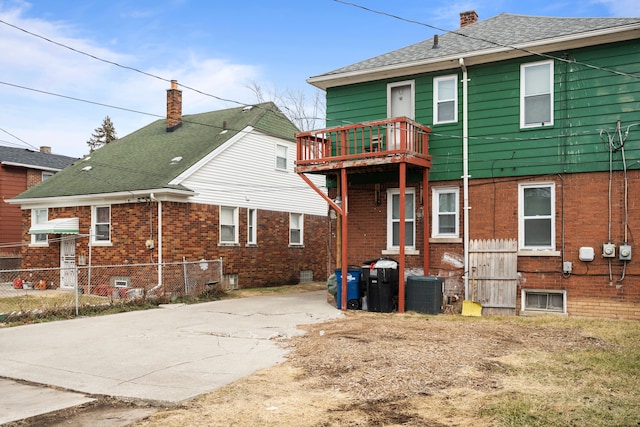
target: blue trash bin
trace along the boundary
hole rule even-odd
[[[360,277],[362,272],[361,269],[355,269],[349,268],[347,276],[347,309],[360,309]],[[337,299],[336,304],[338,309],[342,309],[342,269],[336,269],[335,273],[337,284]]]

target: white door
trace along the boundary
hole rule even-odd
[[[388,94],[387,117],[392,118],[405,116],[411,119],[415,119],[414,92],[414,87],[413,80],[409,82],[403,82],[393,83],[388,85]],[[392,150],[400,148],[400,139],[401,133],[399,128],[399,124],[389,127],[389,139],[390,145],[387,149]]]
[[[75,240],[74,236],[67,236],[62,238],[60,245],[60,289],[75,289],[77,282],[77,274],[75,256]]]

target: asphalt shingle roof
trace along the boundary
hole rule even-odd
[[[4,162],[14,164],[26,165],[35,169],[41,168],[48,170],[61,170],[79,159],[72,157],[41,152],[28,149],[4,146],[0,146],[0,163]]]
[[[240,107],[198,114],[183,115],[183,125],[172,132],[166,132],[166,123],[164,119],[158,120],[132,133],[98,149],[89,156],[81,160],[38,185],[18,195],[15,199],[24,199],[99,194],[132,191],[166,189],[189,190],[181,186],[173,186],[168,183],[248,126],[270,135],[290,140],[295,140],[295,134],[298,130],[280,111],[275,104],[268,102],[250,108]],[[225,125],[228,132],[220,133]]]
[[[468,54],[499,47],[512,47],[523,43],[542,42],[547,40],[639,23],[640,18],[564,18],[531,16],[503,13],[496,16],[438,36],[438,49],[433,48],[433,38],[325,73],[317,77],[329,76],[353,72],[362,72],[388,66],[396,66],[419,61],[436,60],[456,55],[464,56]]]

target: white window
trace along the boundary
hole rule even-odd
[[[247,209],[247,244],[257,244],[257,209]]]
[[[434,95],[433,103],[434,117],[434,124],[448,123],[457,122],[458,100],[458,94],[457,85],[458,77],[454,75],[452,76],[437,77],[433,79]]]
[[[459,189],[456,187],[443,187],[441,188],[433,188],[432,193],[432,237],[459,237]]]
[[[399,249],[400,245],[400,193],[399,189],[389,189],[387,192],[387,249]],[[415,249],[415,190],[412,188],[407,188],[405,192],[405,248]]]
[[[32,226],[38,224],[44,223],[48,221],[48,209],[31,209],[31,222]],[[48,234],[32,234],[31,237],[31,244],[36,245],[44,245],[48,244]]]
[[[566,313],[566,292],[564,291],[538,290],[522,289],[521,307],[522,311],[527,312],[562,313]]]
[[[287,171],[287,165],[288,147],[284,145],[276,144],[276,154],[275,165],[276,169]]]
[[[303,245],[303,238],[304,218],[303,214],[295,213],[290,213],[290,245]]]
[[[43,171],[42,174],[42,181],[53,176],[53,174],[54,173],[50,172]]]
[[[101,242],[110,242],[110,230],[111,226],[110,222],[110,206],[94,206],[92,212],[92,240],[94,243]]]
[[[220,207],[220,228],[219,233],[220,239],[220,243],[233,244],[238,244],[238,209],[231,207]]]
[[[553,91],[553,77],[554,73],[552,60],[551,61],[540,62],[525,64],[521,65],[521,73],[520,92],[521,96],[520,105],[520,127],[523,128],[545,126],[553,125],[553,104],[554,100]]]
[[[531,184],[520,184],[519,189],[519,245],[520,249],[531,250],[555,250],[555,188],[553,183],[533,183]]]

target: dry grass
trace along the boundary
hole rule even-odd
[[[134,425],[139,426],[174,426],[197,425],[224,426],[469,426],[637,426],[640,419],[640,327],[639,323],[571,319],[555,317],[533,318],[469,318],[458,316],[348,312],[345,318],[305,327],[307,334],[281,343],[291,350],[288,361],[276,367],[264,370],[172,410],[160,412]]]

